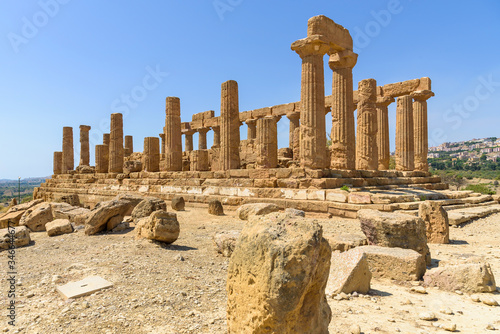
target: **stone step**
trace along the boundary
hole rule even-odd
[[[460,209],[452,210],[448,211],[449,223],[451,225],[459,225],[470,221],[474,219],[482,218],[491,214],[500,212],[500,204],[496,204],[492,205],[484,206],[480,206],[469,208]]]

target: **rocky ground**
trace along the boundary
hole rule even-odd
[[[225,333],[226,298],[225,287],[228,259],[216,253],[211,237],[217,232],[243,229],[244,222],[235,217],[235,211],[225,207],[226,216],[219,217],[208,215],[206,207],[188,205],[185,211],[177,212],[181,228],[180,238],[173,244],[169,245],[142,240],[134,240],[134,230],[128,230],[117,234],[85,235],[82,228],[71,234],[49,238],[45,232],[31,233],[33,244],[16,250],[18,281],[16,288],[17,316],[15,327],[9,326],[4,316],[0,328],[10,333]],[[487,327],[500,329],[500,308],[473,302],[467,294],[445,292],[427,287],[427,295],[409,291],[420,282],[396,282],[372,280],[372,289],[367,296],[352,296],[342,300],[328,297],[333,315],[329,333],[348,333],[352,325],[359,325],[362,333],[445,333],[438,325],[456,325],[457,331],[463,333],[490,333]],[[430,245],[434,266],[439,261],[452,259],[467,254],[482,255],[489,262],[500,286],[500,213],[450,230],[452,242],[448,245]],[[79,280],[91,275],[98,275],[114,283],[114,287],[88,296],[66,301],[55,290],[55,286]],[[308,218],[320,220],[327,239],[340,232],[362,234],[357,220],[336,218],[329,219],[326,215],[306,214]],[[6,281],[2,280],[1,308],[5,311],[8,302]],[[434,312],[438,320],[431,321],[419,320],[422,312]],[[7,252],[0,252],[3,267],[7,266]],[[499,292],[492,297],[500,302]]]

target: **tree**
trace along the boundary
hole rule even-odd
[[[480,156],[480,161],[484,162],[485,160],[486,162],[487,158],[486,154],[483,153],[481,157]]]

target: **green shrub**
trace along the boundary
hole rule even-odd
[[[350,189],[347,185],[343,185],[340,189],[340,190],[349,191],[350,191]]]
[[[492,190],[485,184],[477,184],[473,185],[469,185],[464,189],[466,190],[470,190],[479,193],[487,195],[492,195],[496,194],[496,192]]]

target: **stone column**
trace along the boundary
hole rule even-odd
[[[61,152],[54,152],[53,159],[53,175],[62,174],[62,161],[63,153]]]
[[[406,96],[402,96],[397,99],[396,124],[396,154],[395,158],[396,162],[396,170],[403,171],[410,171],[414,170],[414,134],[413,115],[412,98],[407,95]]]
[[[238,85],[236,81],[231,80],[223,83],[221,87],[221,102],[220,131],[220,166],[221,170],[239,169],[240,165],[239,149],[240,141],[239,125],[240,127],[239,114],[238,89]]]
[[[185,151],[188,152],[193,151],[193,134],[197,132],[193,131],[191,131],[187,130],[189,131],[184,131],[183,133],[185,136]]]
[[[208,171],[209,169],[209,155],[208,150],[204,149],[205,150],[199,150],[191,151],[190,154],[190,170],[193,171]]]
[[[214,131],[213,144],[212,148],[219,148],[220,146],[220,126],[213,126],[212,129]]]
[[[123,133],[123,117],[121,113],[112,113],[111,116],[110,134],[109,155],[109,162],[108,171],[111,173],[123,173],[124,154]]]
[[[109,146],[107,145],[96,145],[95,148],[95,167],[96,173],[107,173],[109,168]]]
[[[257,131],[256,128],[257,119],[249,119],[244,122],[247,124],[247,140],[252,140],[256,139],[257,136],[256,131]]]
[[[428,151],[428,132],[427,109],[427,99],[435,95],[432,91],[426,90],[424,91],[417,91],[412,93],[411,96],[414,100],[413,105],[414,138],[414,148],[415,152],[414,161],[414,169],[420,171],[428,171],[428,163],[427,159]]]
[[[352,71],[357,61],[357,55],[351,51],[346,50],[330,56],[329,65],[333,72],[332,89],[332,125],[331,136],[332,144],[330,148],[331,152],[331,158],[330,167],[334,169],[343,169],[352,170],[356,168],[355,149],[355,134],[353,109],[353,84]]]
[[[165,152],[165,135],[164,133],[160,133],[159,136],[161,138],[161,142],[160,146],[161,154],[163,155]]]
[[[207,148],[207,133],[209,129],[210,128],[201,128],[199,129],[198,130],[198,149],[201,150],[206,150]]]
[[[180,99],[177,97],[167,97],[166,102],[166,112],[165,129],[165,171],[182,171],[182,141],[181,128],[180,105]]]
[[[294,130],[300,127],[300,112],[293,112],[286,115],[289,120],[290,125],[289,126],[289,148],[293,150],[294,144]],[[299,158],[294,156],[293,159],[296,160]]]
[[[358,87],[357,129],[356,148],[356,169],[361,170],[378,170],[377,128],[376,92],[376,80],[372,79],[364,79],[359,82]]]
[[[383,97],[379,96],[381,97],[377,97],[376,103],[377,113],[377,137],[378,159],[378,170],[389,170],[390,154],[389,131],[388,105],[395,101],[394,98],[388,97]]]
[[[89,132],[91,128],[91,126],[85,125],[80,125],[80,146],[81,144],[80,153],[80,161],[79,165],[82,166],[89,166],[90,164],[90,158],[89,137]]]
[[[300,146],[300,165],[304,167],[318,169],[325,168],[329,165],[326,155],[326,137],[325,114],[324,64],[323,57],[330,49],[329,45],[319,40],[312,41],[306,39],[297,41],[292,44],[292,50],[298,53],[302,60],[301,97],[301,108],[300,119],[301,123]]]
[[[277,132],[277,121],[280,119],[277,117],[264,117],[258,119],[256,123],[257,129],[256,147],[257,159],[256,163],[259,167],[264,168],[276,168],[278,164],[278,155]]]
[[[145,137],[144,140],[144,163],[143,170],[147,172],[159,172],[160,156],[160,141],[158,137]]]
[[[133,152],[133,136],[129,135],[128,135],[126,136],[125,137],[124,154],[125,158],[126,157],[130,156]]]
[[[105,145],[109,146],[110,140],[110,134],[108,133],[104,133],[103,136],[103,145]]]
[[[62,162],[62,173],[67,173],[70,171],[74,170],[74,159],[73,136],[73,131],[72,127],[63,127],[63,139]]]

